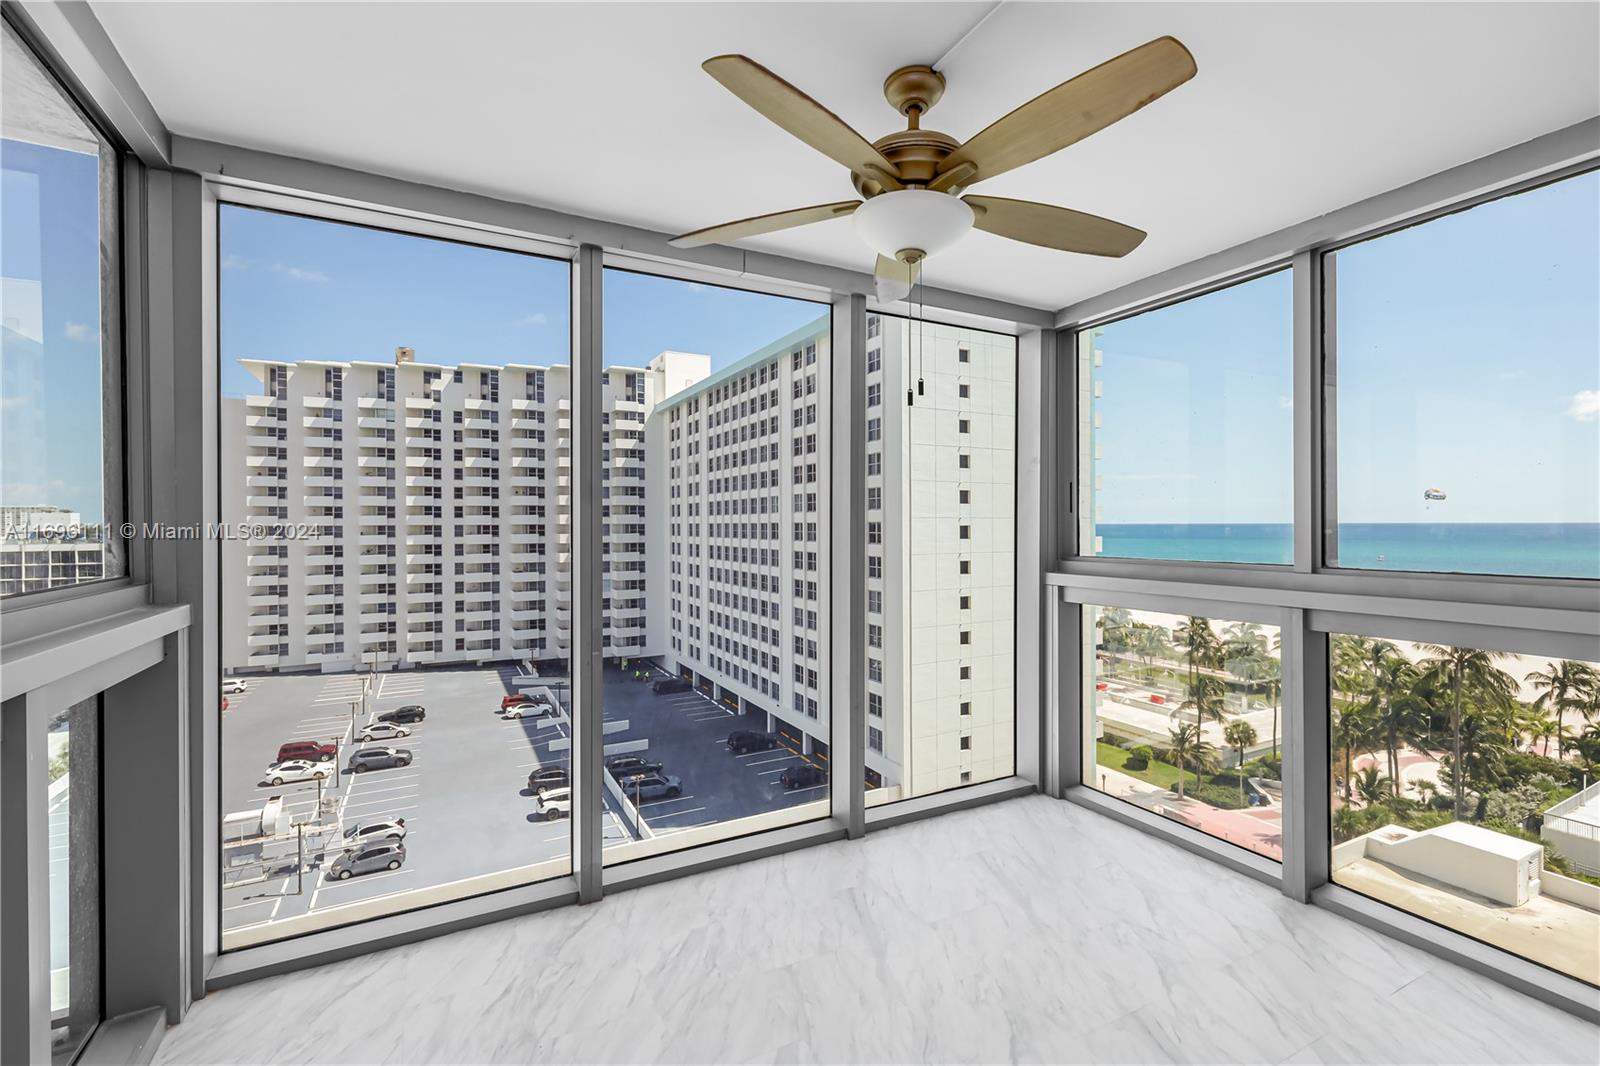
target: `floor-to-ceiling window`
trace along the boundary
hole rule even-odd
[[[117,153],[80,111],[8,24],[3,27],[3,135],[0,139],[0,292],[4,316],[0,345],[0,598],[116,578],[125,573],[121,430],[120,259]]]
[[[1075,556],[1051,582],[1061,586],[1079,676],[1070,698],[1081,710],[1082,784],[1284,864],[1269,868],[1180,829],[1129,816],[1283,885],[1290,894],[1381,916],[1360,894],[1594,986],[1600,975],[1600,654],[1593,625],[1600,561],[1600,177],[1591,169],[1396,223],[1387,219],[1344,240],[1294,254],[1291,266],[1077,330]],[[1130,567],[1128,557],[1189,565]]]
[[[603,782],[605,860],[618,862],[828,815],[830,808],[829,592],[831,311],[823,304],[609,268],[605,271],[601,458],[604,675]]]
[[[574,710],[570,700],[570,265],[517,250],[223,203],[218,224],[222,560],[221,825],[223,947],[240,947],[565,874],[570,868],[567,771]]]
[[[53,716],[47,730],[47,796],[45,805],[48,828],[49,1001],[53,1057],[57,1063],[71,1062],[101,1018],[100,759],[100,697],[93,696]]]
[[[864,512],[849,518],[865,524],[865,801],[871,806],[1010,776],[1015,770],[1017,343],[1014,336],[875,313],[867,316],[865,345]]]

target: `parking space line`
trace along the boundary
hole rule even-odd
[[[751,755],[766,755],[771,757],[747,764],[749,766],[767,765],[773,762],[783,761],[787,759],[798,757],[795,753],[790,752],[780,755],[774,755],[770,749],[768,751],[762,752],[753,752],[737,757],[745,758]]]
[[[318,886],[318,892],[332,888],[345,886],[354,887],[360,884],[371,884],[377,881],[413,872],[412,868],[403,866],[397,870],[386,870],[381,873],[354,876],[346,880],[333,879],[329,880],[325,879],[323,884]]]
[[[379,788],[363,789],[361,795],[365,796],[383,792],[388,792],[406,790],[417,788],[421,786],[414,784],[402,784]]]
[[[757,771],[759,775],[764,776],[774,774],[780,774],[793,767],[786,766],[769,770]]]
[[[407,806],[387,806],[384,813],[389,813],[414,810],[418,809],[416,804]],[[389,800],[383,800],[346,805],[346,814],[351,807],[356,807],[380,804],[389,804]],[[370,818],[374,816],[357,815],[358,822],[361,818]],[[397,797],[401,799],[418,798],[416,797]]]
[[[686,795],[677,797],[667,798],[645,802],[637,805],[640,808],[649,807],[667,803],[682,802],[696,798],[692,795]]]

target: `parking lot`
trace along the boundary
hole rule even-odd
[[[302,866],[298,841],[289,835],[264,848],[263,863],[241,862],[224,878],[224,934],[249,929],[253,941],[266,925],[390,896],[429,890],[421,903],[484,890],[482,885],[451,888],[456,882],[541,863],[555,863],[541,876],[552,876],[570,853],[570,820],[538,821],[526,776],[535,767],[567,764],[569,729],[565,719],[504,720],[497,714],[502,696],[542,685],[516,665],[366,674],[309,674],[249,678],[246,693],[230,695],[222,719],[222,808],[225,815],[258,809],[272,796],[280,797],[289,818],[328,827],[322,834],[309,828]],[[742,716],[696,692],[659,695],[618,668],[607,669],[604,697],[607,748],[636,749],[682,780],[682,796],[642,802],[637,834],[608,797],[603,835],[606,845],[659,836],[825,798],[827,785],[786,793],[778,781],[782,770],[802,760],[786,747],[737,757],[725,747],[726,734],[735,729],[764,730],[765,720]],[[362,821],[405,818],[407,859],[401,868],[336,881],[325,872],[341,848],[337,833]],[[411,765],[355,775],[344,771],[358,729],[378,714],[409,704],[422,704],[428,715],[406,738],[354,745],[403,747],[413,753]],[[340,773],[319,788],[315,781],[272,786],[264,779],[280,745],[293,739],[338,743]],[[563,705],[567,699],[566,680],[549,683]],[[396,899],[394,910],[413,903]]]

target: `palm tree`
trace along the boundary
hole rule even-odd
[[[1215,765],[1215,753],[1209,744],[1204,741],[1197,726],[1186,723],[1181,723],[1169,730],[1169,744],[1159,753],[1162,759],[1175,765],[1178,770],[1178,799],[1184,799],[1185,770],[1191,767],[1195,770],[1198,784],[1200,773]]]
[[[1128,650],[1130,639],[1131,617],[1127,609],[1113,607],[1101,609],[1098,621],[1101,631],[1100,645],[1105,654],[1108,675],[1114,675],[1117,653]]]
[[[1576,710],[1588,717],[1586,710],[1593,688],[1600,683],[1600,674],[1586,663],[1564,660],[1558,663],[1553,661],[1547,662],[1545,670],[1531,672],[1523,679],[1540,692],[1533,705],[1537,710],[1547,713],[1553,711],[1556,719],[1557,759],[1565,757],[1562,738],[1565,713],[1569,710]]]
[[[1516,684],[1511,677],[1494,664],[1507,657],[1507,653],[1429,644],[1420,647],[1431,656],[1421,664],[1423,669],[1432,671],[1446,681],[1451,693],[1452,775],[1453,813],[1457,820],[1465,820],[1464,789],[1469,779],[1463,756],[1463,711],[1465,698],[1469,690],[1488,696],[1498,695],[1509,701]]]
[[[1428,723],[1426,707],[1411,691],[1417,672],[1416,667],[1397,651],[1383,656],[1376,666],[1376,678],[1366,707],[1374,728],[1383,741],[1387,758],[1388,780],[1395,796],[1399,796],[1402,783],[1398,759],[1400,744],[1417,742],[1425,735]]]
[[[1135,654],[1144,662],[1147,669],[1152,665],[1155,659],[1168,651],[1171,642],[1167,633],[1159,627],[1136,622],[1132,642],[1132,647]]]
[[[1237,772],[1241,806],[1245,806],[1245,781],[1244,766],[1246,749],[1258,740],[1257,732],[1250,723],[1242,719],[1236,719],[1225,726],[1224,737],[1229,746],[1237,750],[1239,754]]]
[[[1366,804],[1373,805],[1381,802],[1390,791],[1390,779],[1381,773],[1376,766],[1367,766],[1360,771],[1355,780],[1355,789]]]
[[[1196,725],[1203,725],[1204,715],[1213,707],[1209,696],[1216,695],[1217,715],[1220,719],[1220,693],[1206,692],[1203,696],[1199,689],[1202,668],[1213,666],[1218,661],[1222,647],[1208,619],[1198,616],[1190,616],[1173,631],[1173,643],[1183,650],[1187,661],[1188,675],[1188,697],[1182,706],[1193,706],[1196,711]]]
[[[1224,698],[1226,691],[1225,682],[1210,673],[1196,677],[1190,687],[1189,697],[1180,704],[1180,710],[1193,709],[1195,713],[1195,725],[1197,729],[1202,728],[1206,721],[1224,721]]]
[[[1343,797],[1347,803],[1351,797],[1354,759],[1358,749],[1364,752],[1368,750],[1372,734],[1372,724],[1366,713],[1366,704],[1347,703],[1342,706],[1335,703],[1332,709],[1332,738],[1335,750],[1340,751],[1343,765]]]
[[[1261,671],[1267,694],[1272,704],[1271,753],[1275,760],[1278,752],[1280,701],[1282,686],[1280,659],[1268,656],[1262,660]]]

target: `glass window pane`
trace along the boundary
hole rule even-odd
[[[1339,250],[1324,257],[1330,417],[1327,559],[1333,566],[1600,579],[1600,173],[1590,172]]]
[[[1086,331],[1079,340],[1078,463],[1085,498],[1079,533],[1080,555],[1266,564],[1292,563],[1292,297],[1290,272],[1285,270]]]
[[[4,322],[0,337],[0,586],[0,598],[123,575],[120,346],[117,157],[6,23],[3,30],[3,137],[0,141],[0,300]]]
[[[619,862],[829,815],[830,761],[828,536],[831,312],[825,305],[610,269],[604,272],[605,295],[602,471],[605,669],[604,862]]]
[[[1085,784],[1278,862],[1282,862],[1282,815],[1285,798],[1281,774],[1281,673],[1279,628],[1271,625],[1099,606],[1083,607],[1084,656]]]
[[[571,858],[565,784],[570,734],[568,517],[570,388],[569,263],[501,250],[224,204],[220,212],[223,519],[241,534],[223,543],[222,658],[223,947],[238,947],[569,873]]]
[[[1600,725],[1600,663],[1337,634],[1330,641],[1332,881],[1592,984],[1600,984]]]
[[[101,940],[100,917],[100,823],[99,696],[93,697],[70,708],[51,721],[47,734],[50,1000],[53,1060],[58,1063],[70,1062],[99,1022],[101,1006],[100,977]]]
[[[848,519],[867,522],[865,631],[867,644],[866,801],[871,806],[1010,776],[1015,768],[1015,622],[1016,340],[1011,336],[884,315],[867,316],[866,513]]]

